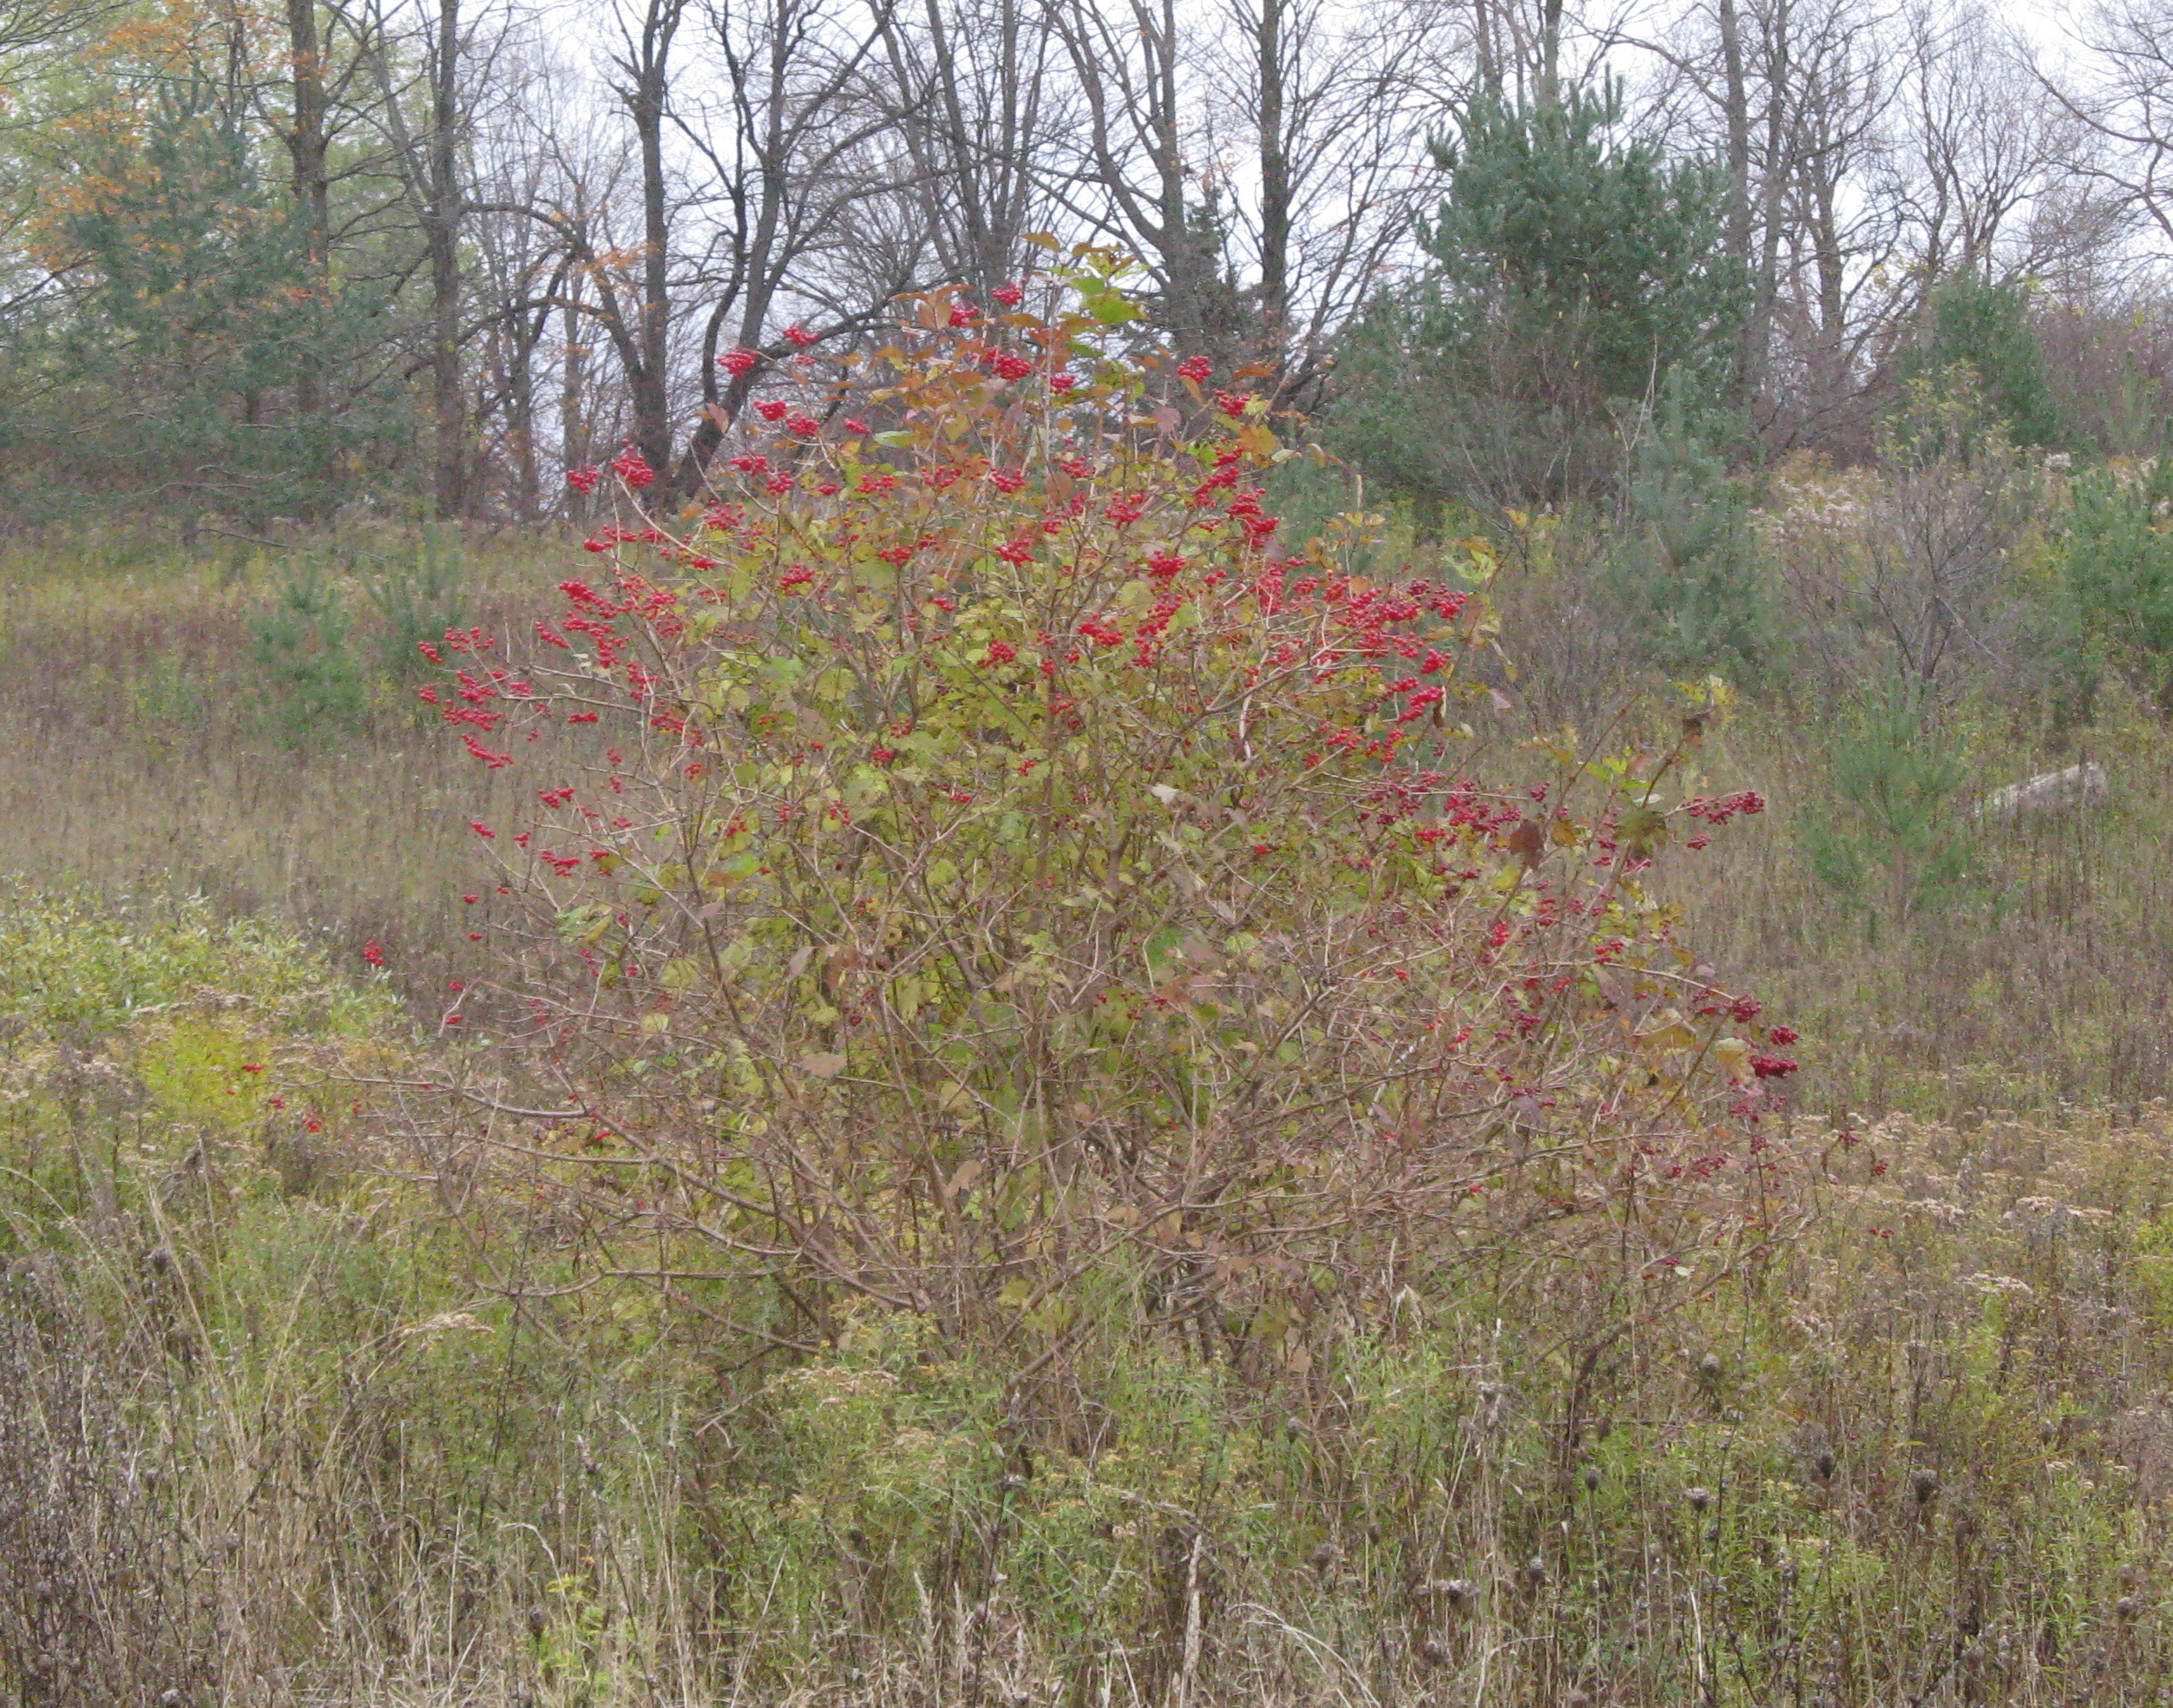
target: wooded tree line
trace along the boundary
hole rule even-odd
[[[1136,255],[1158,334],[1303,411],[1369,476],[1422,502],[1541,503],[1624,478],[1641,423],[1690,420],[1729,457],[1806,447],[1861,457],[1909,376],[1966,362],[2021,443],[2137,451],[2156,446],[2173,368],[2164,253],[2173,237],[2173,36],[2150,7],[2112,0],[2078,20],[2060,64],[2039,63],[1981,0],[1664,0],[1639,15],[1580,16],[1552,0],[620,0],[588,11],[461,0],[0,0],[1,445],[19,519],[80,504],[213,515],[321,516],[358,500],[457,516],[542,517],[577,502],[561,471],[634,445],[672,492],[692,492],[778,367],[866,346],[899,293],[954,283],[983,308],[1047,259],[1035,233]]]

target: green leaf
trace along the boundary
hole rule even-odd
[[[1082,299],[1087,312],[1100,325],[1110,327],[1125,325],[1139,319],[1141,312],[1138,305],[1128,299],[1113,292],[1097,292]]]

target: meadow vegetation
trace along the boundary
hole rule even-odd
[[[2173,1137],[2165,1035],[2160,530],[2151,467],[2071,474],[2016,445],[1962,378],[1925,384],[1874,468],[1734,476],[1684,437],[1649,445],[1622,506],[1501,516],[1380,510],[1244,386],[1123,343],[1132,306],[1091,256],[1062,294],[980,325],[941,294],[877,357],[795,376],[703,504],[643,508],[653,476],[637,453],[581,475],[616,519],[578,538],[353,526],[170,549],[121,534],[16,542],[3,561],[12,801],[0,820],[0,1679],[21,1703],[808,1704],[2147,1704],[2169,1692],[2166,1501],[2173,1496]],[[2006,827],[1971,816],[1990,788],[2088,756],[2113,773],[2103,810]]]

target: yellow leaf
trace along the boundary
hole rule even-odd
[[[1648,1056],[1655,1056],[1676,1050],[1694,1049],[1697,1042],[1697,1035],[1684,1022],[1678,1008],[1670,1007],[1662,1010],[1636,1034],[1637,1041]]]

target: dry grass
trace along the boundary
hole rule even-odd
[[[2173,1324],[2173,1118],[2157,1107],[2137,1127],[1887,1121],[1824,1150],[1817,1228],[1765,1275],[1638,1316],[1580,1385],[1546,1354],[1528,1301],[1429,1294],[1392,1335],[1341,1347],[1309,1410],[1292,1413],[1147,1328],[1135,1359],[1080,1374],[1107,1429],[1089,1450],[1006,1458],[1001,1381],[916,1352],[909,1324],[871,1317],[790,1377],[703,1320],[579,1278],[574,1230],[539,1248],[510,1179],[480,1198],[473,1153],[441,1156],[423,1192],[283,1196],[230,1157],[220,1208],[184,1226],[122,1182],[124,1232],[41,1271],[46,1301],[75,1287],[76,1338],[52,1349],[126,1386],[144,1448],[92,1431],[71,1463],[81,1512],[119,1511],[154,1462],[173,1507],[142,1545],[108,1529],[75,1556],[73,1582],[102,1581],[100,1547],[171,1555],[178,1642],[145,1657],[106,1699],[156,1699],[177,1676],[189,1702],[609,1705],[743,1702],[961,1708],[991,1703],[1592,1704],[2149,1704],[2173,1687],[2165,1598],[2173,1436],[2165,1329]],[[49,1473],[12,1435],[0,1492]],[[469,1192],[465,1239],[431,1210],[456,1179]],[[42,1607],[16,1580],[0,1612]]]
[[[1296,1401],[1149,1317],[1106,1364],[1067,1374],[1081,1436],[1021,1438],[1006,1370],[929,1345],[910,1320],[863,1313],[808,1357],[771,1344],[754,1294],[613,1272],[676,1266],[601,1165],[522,1155],[532,1132],[482,1112],[433,1119],[324,1076],[408,1077],[416,1043],[387,1013],[325,1008],[366,936],[385,940],[420,1013],[461,964],[479,771],[384,690],[365,728],[296,743],[248,686],[249,613],[276,567],[268,554],[185,564],[114,542],[10,553],[1,726],[18,748],[0,822],[0,868],[125,897],[169,885],[299,923],[323,949],[234,953],[233,988],[207,988],[197,943],[144,1016],[66,1024],[30,989],[109,953],[89,914],[58,918],[19,969],[0,1043],[0,1251],[11,1303],[0,1348],[0,1539],[31,1524],[46,1554],[0,1562],[0,1680],[20,1701],[559,1708],[778,1704],[890,1708],[1658,1705],[2144,1705],[2172,1692],[2173,1160],[2160,826],[2173,824],[2173,771],[2144,719],[2111,709],[2092,739],[2117,798],[2099,818],[1990,839],[1953,902],[1902,923],[1840,908],[1797,858],[1794,814],[1817,807],[1819,736],[1744,719],[1713,749],[1716,780],[1764,787],[1776,810],[1680,871],[1691,938],[1805,1033],[1796,1241],[1735,1277],[1681,1275],[1644,1295],[1494,1292],[1474,1275],[1415,1271],[1407,1310],[1380,1336],[1336,1335]],[[548,550],[472,545],[480,620],[559,576]],[[1972,789],[2012,779],[2032,759],[1985,734]],[[129,1624],[100,1607],[132,1572],[148,1587]],[[112,930],[158,945],[154,909]],[[294,1119],[308,1099],[327,1120],[306,1142]]]
[[[483,774],[377,665],[379,628],[365,586],[372,568],[414,549],[391,534],[259,544],[228,542],[214,555],[190,558],[127,535],[13,543],[0,558],[6,621],[0,632],[0,740],[14,756],[0,782],[0,870],[56,886],[88,882],[109,893],[201,893],[225,913],[289,918],[343,956],[377,937],[421,1009],[467,966],[463,894],[478,877],[466,823],[499,803]],[[303,556],[322,562],[328,582],[351,612],[367,710],[358,726],[296,721],[265,681],[251,625],[286,566]],[[473,622],[516,621],[554,577],[558,542],[481,537],[462,542],[463,601]]]
[[[1682,898],[1690,943],[1768,1001],[1804,1035],[1800,1099],[1841,1119],[1896,1109],[1954,1118],[1982,1108],[2047,1113],[2106,1103],[2130,1110],[2173,1093],[2173,995],[2163,971],[2173,960],[2173,870],[2157,853],[2173,821],[2173,758],[2162,724],[2113,687],[2105,691],[2098,725],[2064,744],[2020,741],[1987,718],[1956,737],[1968,769],[1950,811],[1970,848],[1968,870],[1947,896],[1906,917],[1855,903],[1817,880],[1802,854],[1806,820],[1845,811],[1823,772],[1831,727],[1750,714],[1717,744],[1710,765],[1723,781],[1763,788],[1775,809],[1754,831],[1722,838],[1700,856],[1673,851],[1663,879]],[[2107,807],[2015,826],[1968,829],[1969,804],[2002,785],[2076,761],[2084,752],[2108,767],[2114,793]]]

